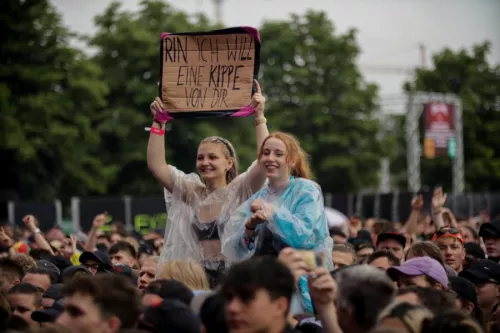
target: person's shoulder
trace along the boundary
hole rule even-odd
[[[314,193],[321,192],[321,187],[317,183],[312,180],[303,178],[296,178],[292,181],[294,182],[294,187],[297,189],[309,191],[309,192]]]

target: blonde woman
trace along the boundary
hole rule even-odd
[[[160,264],[173,260],[195,260],[203,266],[210,278],[211,284],[215,285],[225,269],[225,263],[221,251],[221,236],[224,224],[235,209],[263,186],[267,175],[258,163],[253,163],[245,173],[238,175],[238,158],[233,145],[226,139],[214,136],[203,139],[199,145],[196,160],[197,173],[186,174],[165,161],[165,123],[171,119],[164,110],[162,101],[157,97],[150,107],[154,119],[151,130],[147,153],[148,167],[157,180],[165,188],[165,197],[168,209],[168,218],[164,245],[160,259]],[[264,115],[265,98],[262,96],[260,86],[256,80],[256,92],[253,96],[251,106],[255,111],[254,123],[256,128],[257,148],[269,134]]]
[[[163,279],[168,280],[168,279],[175,280],[181,282],[185,285],[192,290],[209,290],[210,286],[204,269],[200,264],[194,261],[170,261],[163,264],[160,267],[159,279]]]

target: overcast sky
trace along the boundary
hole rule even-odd
[[[470,48],[473,44],[488,40],[494,45],[490,61],[500,65],[500,0],[306,0],[223,0],[223,21],[226,26],[248,25],[259,27],[264,20],[285,19],[292,13],[304,13],[307,9],[324,10],[342,33],[352,26],[359,30],[358,38],[362,51],[359,64],[367,80],[375,82],[381,87],[381,95],[385,97],[400,93],[402,84],[407,77],[393,70],[412,68],[420,64],[419,43],[425,44],[428,54],[428,64],[432,54],[446,47],[457,49],[464,47]],[[95,31],[93,17],[103,11],[111,1],[105,0],[51,0],[63,16],[64,23],[76,32],[89,34]],[[214,9],[213,0],[169,0],[170,4],[189,13],[201,11],[214,19]],[[124,9],[134,10],[138,8],[140,0],[121,0]],[[163,31],[160,26],[157,31]]]

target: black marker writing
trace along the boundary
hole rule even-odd
[[[165,63],[171,62],[175,63],[176,62],[181,62],[181,56],[185,63],[188,64],[187,47],[187,42],[188,44],[187,36],[175,36],[171,37],[167,37],[164,41],[165,55]]]

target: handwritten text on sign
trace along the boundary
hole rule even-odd
[[[163,51],[162,58],[163,64],[161,97],[167,110],[171,112],[195,111],[234,110],[240,109],[250,103],[254,72],[255,44],[253,37],[248,34],[239,34],[211,35],[169,35],[163,41]]]

